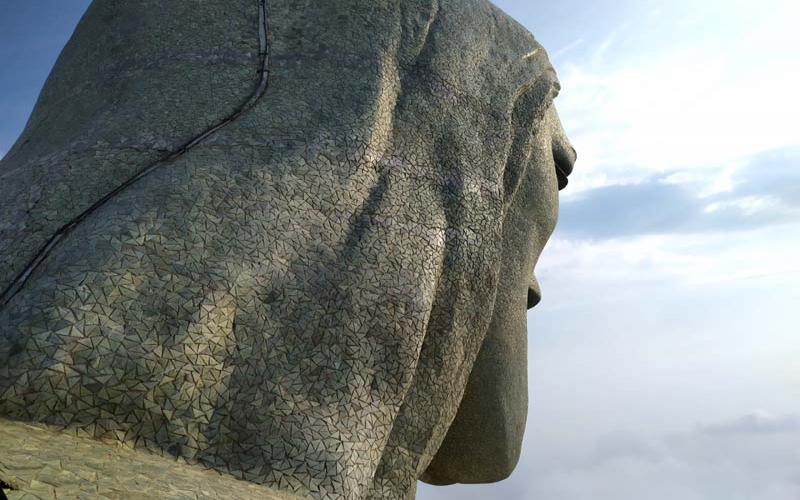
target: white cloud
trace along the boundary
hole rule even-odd
[[[584,38],[577,38],[565,46],[560,48],[550,55],[550,59],[554,61],[580,46],[584,42]]]
[[[704,212],[708,213],[712,213],[724,208],[731,207],[739,210],[744,215],[749,216],[780,205],[780,199],[773,196],[747,196],[736,199],[722,202],[715,202],[711,203],[705,207]]]
[[[798,143],[797,131],[800,127],[800,99],[788,99],[800,85],[800,68],[785,71],[779,80],[768,80],[762,75],[737,75],[741,61],[717,62],[712,54],[701,54],[695,49],[673,52],[642,67],[627,67],[608,74],[591,73],[576,66],[567,66],[561,77],[565,90],[558,104],[567,129],[579,130],[572,136],[584,168],[600,168],[618,165],[632,165],[649,171],[687,167],[715,167],[753,153]]]
[[[544,279],[562,280],[566,282],[617,282],[627,284],[644,281],[655,282],[665,278],[693,275],[699,271],[707,269],[714,263],[714,257],[694,250],[692,243],[683,237],[653,235],[641,237],[620,239],[611,239],[599,242],[553,238],[548,244],[537,267],[537,273]]]
[[[689,432],[674,436],[665,435],[649,438],[631,434],[617,434],[601,438],[583,460],[574,465],[536,475],[529,479],[531,485],[528,498],[545,498],[549,500],[616,499],[672,500],[676,499],[719,500],[771,499],[788,500],[800,497],[800,436],[796,428],[772,439],[763,439],[756,444],[746,436],[731,434],[709,436],[703,432]]]
[[[796,414],[776,415],[762,409],[757,409],[739,418],[726,421],[702,424],[698,425],[698,432],[710,435],[755,435],[767,433],[800,433],[800,415]]]
[[[619,35],[611,34],[583,59],[574,58],[558,66],[563,90],[557,102],[565,127],[579,153],[579,163],[570,190],[576,191],[620,181],[628,182],[643,170],[649,172],[681,168],[721,168],[755,153],[800,143],[800,100],[796,97],[800,82],[800,64],[793,47],[800,46],[800,35],[787,19],[796,19],[798,7],[765,8],[747,12],[755,17],[746,33],[720,35],[718,40],[682,39],[676,36],[675,43],[641,57],[623,56],[614,41]],[[720,7],[718,12],[705,12],[706,22],[721,23],[711,15],[724,19],[736,10]],[[646,21],[639,28],[648,29]]]
[[[800,264],[797,259],[797,250],[800,246],[800,230],[797,225],[773,227],[733,233],[718,233],[638,236],[594,241],[566,239],[556,236],[549,241],[536,269],[546,298],[549,287],[566,288],[578,285],[584,287],[588,286],[629,288],[640,283],[666,283],[670,286],[702,285],[769,275],[800,273]],[[758,201],[739,201],[744,204],[758,204]]]
[[[615,432],[601,436],[570,455],[555,462],[544,460],[539,463],[522,462],[520,471],[515,473],[509,483],[520,477],[515,485],[500,483],[490,490],[487,486],[461,485],[444,488],[420,487],[426,499],[462,498],[467,499],[492,498],[566,500],[596,500],[600,499],[629,500],[792,500],[800,497],[800,426],[783,426],[770,432],[745,428],[741,433],[737,427],[733,432],[708,432],[706,428],[675,433],[649,435],[633,432]],[[796,422],[797,414],[777,416],[761,411],[758,418],[781,422]],[[753,415],[747,415],[730,422],[751,422]],[[724,421],[709,425],[725,428],[729,423]],[[539,453],[550,453],[548,449],[538,449]],[[759,436],[754,442],[752,434]]]
[[[703,186],[698,192],[697,196],[701,198],[707,198],[714,195],[733,191],[736,185],[745,182],[741,179],[734,179],[735,174],[748,165],[746,161],[738,160],[729,163],[722,167],[711,167],[700,169],[690,169],[678,170],[658,180],[659,183],[668,185],[683,184],[697,184]]]
[[[745,165],[745,161],[733,161],[724,167],[719,169],[707,171],[707,176],[705,180],[705,188],[698,193],[698,197],[705,198],[722,193],[731,192],[737,184],[741,184],[744,180],[734,180],[734,174]]]
[[[592,65],[599,65],[607,61],[606,55],[618,37],[620,30],[617,30],[606,37],[592,52],[591,61]]]

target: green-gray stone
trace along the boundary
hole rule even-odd
[[[103,448],[89,437],[122,444],[145,468],[155,454],[176,457],[187,464],[172,474],[198,474],[207,469],[315,500],[413,499],[417,479],[436,484],[498,481],[516,466],[527,411],[525,312],[539,297],[532,270],[557,218],[558,194],[575,159],[551,102],[560,88],[544,50],[526,30],[486,0],[183,0],[94,0],[56,64],[23,133],[0,166],[0,414],[62,428],[90,450]],[[0,481],[24,480],[24,474],[0,464]],[[2,429],[24,424],[0,421]]]

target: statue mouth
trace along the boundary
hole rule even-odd
[[[556,164],[556,173],[558,185],[558,191],[563,190],[568,184],[568,174],[564,173],[564,171]]]
[[[553,151],[553,155],[558,183],[558,189],[561,190],[567,186],[568,182],[568,176],[572,173],[576,159],[576,153],[574,149],[571,145],[558,142],[554,144]]]
[[[527,298],[527,309],[530,309],[536,306],[541,300],[542,296],[540,286],[536,278],[533,276],[529,284]]]

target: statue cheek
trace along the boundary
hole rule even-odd
[[[524,261],[530,259],[528,265],[531,273],[546,243],[554,231],[557,223],[559,208],[559,182],[551,151],[550,137],[535,139],[525,178],[507,215],[505,225],[516,225],[520,234],[514,239]]]

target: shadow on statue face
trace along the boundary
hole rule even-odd
[[[568,177],[572,172],[577,157],[576,152],[567,138],[555,108],[552,104],[543,121],[541,129],[543,133],[536,140],[541,143],[536,145],[536,158],[543,163],[541,169],[548,170],[552,167],[556,174],[558,190],[560,191],[566,188],[568,184]],[[533,277],[528,290],[527,308],[530,309],[534,307],[541,301],[542,293],[537,280]],[[537,262],[543,248],[536,248],[534,252],[534,262]],[[552,155],[547,155],[548,145]],[[557,199],[556,201],[556,213],[557,211]]]
[[[440,485],[459,483],[487,483],[499,481],[509,476],[518,463],[527,414],[527,312],[541,301],[542,293],[534,274],[534,268],[556,224],[558,209],[558,191],[565,188],[577,157],[563,130],[554,105],[550,105],[533,131],[533,140],[523,176],[506,211],[503,234],[503,256],[492,320],[473,368],[457,414],[441,447],[421,479],[431,484]]]

